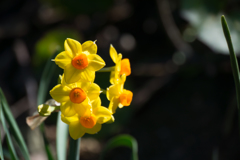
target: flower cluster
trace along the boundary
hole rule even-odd
[[[124,84],[126,80],[126,76],[130,76],[131,72],[130,63],[128,59],[122,59],[122,55],[117,53],[115,49],[111,44],[110,49],[110,55],[115,65],[114,67],[102,68],[106,65],[104,61],[97,53],[97,46],[95,42],[91,41],[87,41],[81,45],[78,41],[67,38],[64,44],[65,51],[58,54],[54,60],[57,65],[65,71],[61,77],[61,83],[55,86],[50,92],[50,94],[54,100],[60,103],[61,118],[63,122],[69,125],[69,131],[70,135],[74,140],[82,137],[85,133],[94,134],[101,130],[101,125],[109,121],[114,121],[113,115],[116,111],[117,107],[121,108],[124,106],[129,106],[132,100],[133,93],[131,91],[124,89]],[[101,100],[99,96],[103,89],[102,89],[94,82],[95,78],[95,71],[107,71],[105,70],[111,71],[110,80],[111,85],[106,91],[107,98],[110,102],[108,108],[101,105]]]

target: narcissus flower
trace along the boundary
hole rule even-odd
[[[129,76],[131,74],[131,70],[130,63],[129,59],[125,58],[126,59],[122,59],[122,54],[117,54],[117,53],[114,47],[111,44],[110,48],[109,53],[110,51],[110,55],[114,63],[116,64],[115,67],[114,71],[111,72],[110,79],[110,83],[113,84],[117,84],[119,80],[121,75],[126,74],[124,75]]]
[[[57,65],[61,68],[64,69],[65,79],[65,80],[67,84],[76,82],[80,80],[93,82],[95,78],[95,71],[99,70],[105,66],[105,62],[104,61],[100,56],[96,54],[97,52],[97,45],[92,41],[87,41],[81,45],[78,41],[69,38],[67,39],[66,39],[64,43],[65,51],[62,52],[58,54],[54,60]]]
[[[100,88],[97,84],[90,82],[75,82],[77,83],[67,84],[63,83],[56,86],[50,91],[50,94],[54,100],[61,103],[60,109],[62,113],[65,117],[69,117],[75,115],[76,113],[80,115],[81,116],[86,115],[90,115],[92,111],[92,108],[91,101],[95,100],[99,97],[100,91],[101,93]]]
[[[83,136],[85,133],[94,134],[100,131],[101,130],[101,126],[104,122],[105,123],[111,119],[112,115],[111,111],[109,111],[106,107],[102,107],[100,98],[95,99],[97,100],[92,101],[91,106],[92,104],[92,114],[90,115],[82,115],[75,114],[74,116],[68,117],[67,117],[62,114],[61,113],[61,118],[63,122],[67,123],[69,126],[69,132],[71,137],[76,140],[77,139]]]
[[[133,93],[129,90],[124,89],[124,84],[126,79],[126,75],[122,75],[119,81],[119,83],[111,85],[109,88],[107,88],[106,94],[109,101],[110,101],[109,108],[112,112],[112,113],[116,113],[115,112],[117,108],[117,107],[121,108],[125,106],[129,106],[131,103],[133,95]]]

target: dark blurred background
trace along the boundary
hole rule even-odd
[[[127,79],[125,88],[133,91],[134,97],[131,106],[118,109],[115,115],[115,122],[111,124],[104,124],[102,130],[96,135],[86,135],[82,138],[81,149],[81,160],[93,160],[98,159],[102,149],[108,140],[117,135],[124,134],[129,134],[135,137],[138,142],[140,160],[236,160],[240,159],[240,139],[239,135],[236,97],[228,50],[222,31],[220,19],[221,15],[225,14],[230,28],[236,53],[240,53],[240,2],[236,0],[111,0],[40,0],[36,1],[28,0],[0,0],[0,83],[27,143],[33,160],[43,160],[47,158],[43,148],[43,143],[38,129],[31,131],[25,121],[26,117],[31,115],[38,109],[36,100],[39,82],[44,67],[48,59],[53,55],[56,50],[64,50],[63,45],[65,38],[73,38],[82,43],[87,40],[97,40],[98,53],[105,61],[108,67],[114,65],[109,55],[109,47],[111,43],[117,50],[125,58],[130,58],[132,73]],[[56,114],[52,114],[46,121],[46,133],[52,148],[55,153]],[[119,147],[109,152],[106,158],[115,160],[130,159],[131,155],[131,149]],[[96,73],[96,81],[103,89],[109,86],[109,73]],[[57,83],[57,76],[63,72],[60,68],[55,74],[49,90]],[[108,103],[104,95],[101,95],[103,105],[107,107]]]

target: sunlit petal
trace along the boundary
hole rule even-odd
[[[79,121],[74,121],[70,123],[69,126],[69,132],[71,137],[76,140],[77,139],[81,137],[85,134],[85,128],[81,125]]]
[[[62,103],[60,107],[60,109],[63,115],[66,117],[74,116],[76,113],[76,112],[73,106],[72,107],[72,102],[70,101],[65,102],[67,103]]]
[[[92,108],[93,110],[97,107],[101,106],[101,100],[99,96],[98,98],[92,101]]]
[[[74,57],[79,54],[82,53],[82,48],[81,44],[77,41],[69,38],[67,38],[64,43],[65,51],[69,51],[70,55],[71,54],[73,55],[70,57]]]
[[[79,121],[78,116],[76,113],[75,115],[70,117],[65,117],[62,113],[61,115],[61,119],[64,123],[69,124],[71,123],[69,122],[78,121],[78,119]]]
[[[72,57],[70,56],[69,55],[67,51],[62,51],[64,52],[59,53],[54,60],[55,62],[59,67],[63,69],[69,64],[71,64]]]
[[[83,70],[85,71],[80,72],[79,75],[80,79],[84,81],[93,82],[95,78],[95,72],[90,70],[87,68],[85,69]]]
[[[121,93],[120,90],[122,89],[120,87],[122,86],[118,84],[113,84],[115,85],[111,85],[108,89],[107,87],[106,95],[109,101],[110,100],[113,98],[111,97],[119,97]]]
[[[91,41],[87,41],[83,43],[82,46],[82,52],[86,53],[87,55],[90,54],[96,54],[97,52],[97,46],[95,42]]]
[[[92,83],[92,84],[88,89],[87,96],[89,97],[90,101],[94,100],[98,98],[100,94],[100,88],[96,83]]]
[[[100,131],[101,129],[101,124],[97,123],[96,124],[93,128],[88,129],[90,128],[85,128],[86,133],[93,134],[94,134]]]
[[[79,116],[84,116],[88,117],[91,116],[92,112],[92,106],[89,100],[89,98],[86,98],[83,102],[78,104],[76,103],[72,103],[72,105],[75,110]]]
[[[80,75],[82,72],[82,71],[75,68],[70,64],[66,66],[64,70],[64,75],[65,81],[67,84],[76,82],[81,78]]]
[[[71,90],[69,87],[65,86],[58,84],[60,85],[56,85],[51,91],[50,89],[50,94],[54,100],[56,100],[58,102],[65,102],[69,100],[69,94]]]
[[[113,115],[115,113],[117,108],[120,103],[118,98],[117,97],[113,97],[110,101],[109,107],[108,108],[112,113]]]
[[[100,106],[95,108],[94,108],[93,112],[97,119],[97,122],[101,124],[106,122],[110,120],[111,118],[112,112],[108,109],[105,107]]]
[[[89,64],[88,65],[88,69],[92,71],[96,71],[99,70],[105,66],[105,63],[103,59],[98,55],[94,54],[90,54],[89,56],[88,54],[88,60]]]
[[[117,59],[118,57],[117,52],[113,46],[114,45],[110,45],[110,51],[109,49],[110,55],[110,56],[115,64],[116,62],[117,64]]]

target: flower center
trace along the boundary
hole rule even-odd
[[[125,58],[126,59],[122,59],[121,62],[121,68],[120,75],[126,74],[126,76],[129,76],[131,74],[131,70],[130,63],[129,59]]]
[[[69,95],[71,102],[75,103],[79,103],[83,102],[86,98],[86,93],[80,88],[76,88],[72,89]]]
[[[80,54],[72,59],[72,63],[73,67],[75,67],[77,69],[81,70],[87,67],[88,65],[88,60],[86,55],[82,53],[83,54]]]
[[[121,92],[119,99],[120,103],[124,106],[129,106],[132,100],[133,94],[132,92],[128,90],[124,90],[122,94]]]
[[[96,119],[95,116],[91,115],[93,116],[87,117],[81,117],[80,120],[81,125],[86,128],[93,128],[94,127],[96,123]]]

